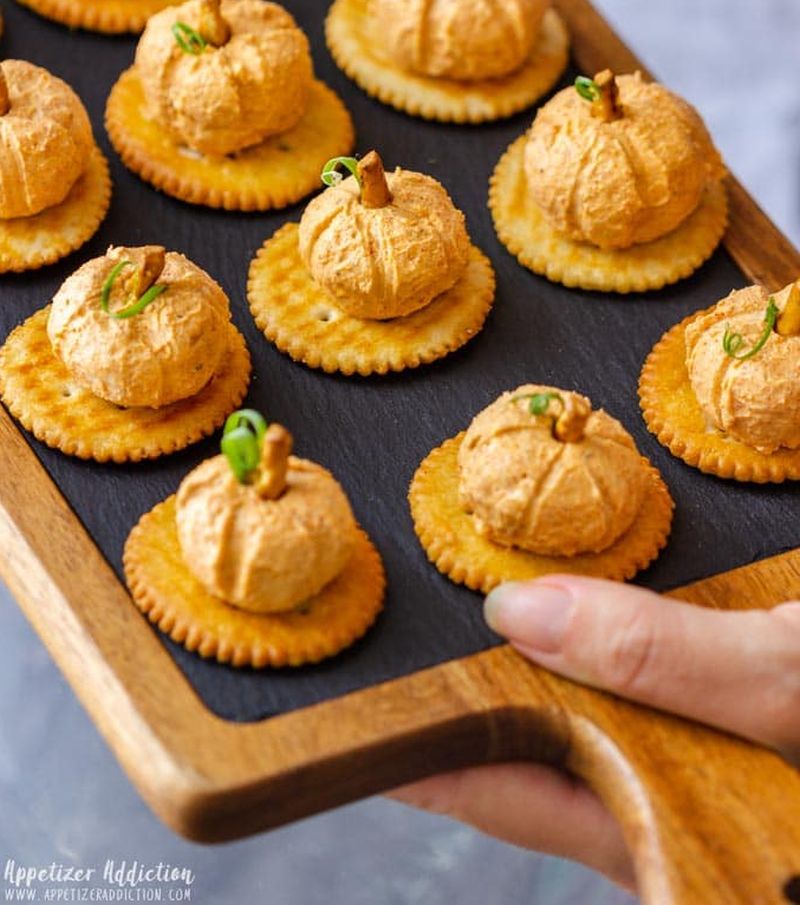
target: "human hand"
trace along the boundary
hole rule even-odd
[[[574,576],[555,575],[533,582],[503,584],[487,597],[484,610],[486,621],[527,658],[573,680],[724,729],[777,749],[790,759],[800,761],[800,602],[787,603],[768,611],[715,611],[674,601],[634,586]],[[536,764],[516,763],[472,768],[430,778],[395,791],[392,797],[427,810],[447,814],[507,842],[584,862],[629,889],[634,889],[633,868],[618,825],[596,796],[582,783],[552,768]]]

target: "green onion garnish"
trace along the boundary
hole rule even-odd
[[[594,80],[585,76],[579,76],[575,78],[574,86],[579,95],[586,100],[592,102],[600,98],[601,94],[600,88]]]
[[[127,266],[132,266],[132,262],[128,260],[123,260],[115,265],[112,269],[104,283],[101,290],[101,306],[103,311],[110,314],[109,307],[109,303],[111,290],[116,279],[120,272]]]
[[[132,262],[127,259],[116,264],[112,269],[104,283],[101,290],[101,307],[104,312],[117,319],[125,319],[137,315],[168,288],[163,284],[156,284],[152,286],[137,300],[128,306],[118,311],[111,311],[109,307],[111,293],[114,283],[122,270],[128,266],[132,266]]]
[[[731,357],[736,357],[736,354],[743,344],[744,340],[743,336],[739,333],[733,332],[726,328],[722,342],[723,348],[727,355]]]
[[[194,55],[198,55],[202,54],[206,47],[207,43],[200,33],[186,23],[181,21],[177,21],[172,26],[171,30],[176,42],[184,53]]]
[[[267,429],[267,422],[259,412],[251,409],[242,409],[231,414],[225,423],[220,447],[239,483],[246,484],[259,464],[264,437]]]
[[[321,180],[323,184],[329,187],[338,185],[343,181],[344,175],[337,170],[339,166],[345,167],[356,180],[360,189],[361,183],[357,168],[358,164],[357,158],[351,157],[336,157],[327,161],[322,170],[321,175]]]
[[[529,394],[515,397],[512,401],[525,400],[529,400],[529,411],[532,415],[539,416],[546,413],[552,399],[558,399],[563,405],[563,399],[559,393],[555,392],[547,392],[543,393]]]
[[[773,297],[769,296],[764,319],[764,329],[755,344],[748,350],[742,354],[738,354],[745,342],[744,338],[739,332],[733,332],[726,328],[722,342],[723,349],[728,356],[737,360],[745,360],[753,357],[764,347],[773,331],[779,312]]]

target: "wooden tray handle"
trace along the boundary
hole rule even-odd
[[[730,735],[569,682],[528,662],[507,645],[407,677],[402,708],[388,685],[368,690],[360,699],[375,717],[374,734],[330,761],[329,807],[358,796],[341,784],[342,775],[352,776],[361,796],[460,765],[527,759],[563,767],[586,781],[618,819],[634,859],[640,896],[646,905],[769,905],[800,901],[800,773],[774,752]],[[800,560],[789,553],[685,587],[674,595],[690,602],[713,607],[732,607],[744,601],[752,608],[772,606],[777,593],[782,600],[800,597]],[[266,791],[276,818],[298,808],[299,801],[279,802]],[[314,802],[320,810],[320,782],[315,776]]]
[[[635,863],[639,893],[645,905],[780,905],[800,899],[800,774],[777,754],[738,738],[577,685],[531,664],[506,645],[437,668],[417,674],[404,681],[405,707],[400,709],[387,684],[360,694],[374,721],[355,746],[352,739],[335,754],[337,719],[323,727],[281,716],[296,727],[295,742],[301,750],[320,744],[332,753],[328,760],[293,769],[291,784],[273,777],[259,788],[249,787],[239,797],[226,790],[219,808],[208,800],[188,834],[207,839],[228,838],[300,817],[442,771],[475,764],[524,759],[560,766],[585,780],[618,819]],[[256,728],[242,727],[240,731],[256,740]],[[754,581],[770,566],[759,565]],[[347,699],[331,702],[334,709]]]
[[[800,773],[778,755],[744,740],[568,682],[530,664],[508,647],[481,654],[482,668],[472,674],[493,686],[480,695],[485,701],[503,697],[522,711],[527,703],[538,750],[554,754],[552,760],[584,779],[603,800],[621,824],[635,863],[641,900],[660,905],[800,902]],[[778,557],[682,589],[676,596],[702,605],[730,607],[745,599],[749,608],[771,606],[776,587],[785,589],[781,599],[800,597],[800,570],[792,558]],[[493,753],[491,760],[515,754],[511,751]],[[549,745],[542,746],[542,729],[549,737]]]
[[[800,901],[800,774],[777,754],[733,736],[568,682],[529,663],[506,645],[453,664],[461,674],[450,676],[449,686],[461,689],[462,701],[481,702],[487,707],[483,726],[455,720],[446,732],[441,724],[429,747],[420,737],[406,755],[420,774],[420,761],[427,759],[430,773],[436,773],[439,760],[451,769],[461,761],[478,763],[525,759],[557,765],[582,778],[600,797],[619,822],[635,864],[639,894],[644,905],[781,905]]]
[[[635,863],[638,887],[642,902],[662,905],[698,905],[732,903],[777,903],[800,902],[800,846],[800,775],[776,754],[742,740],[559,681],[558,694],[568,712],[569,742],[564,765],[582,778],[596,791],[619,821]]]

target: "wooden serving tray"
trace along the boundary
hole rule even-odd
[[[249,401],[295,431],[299,453],[326,463],[342,479],[356,511],[385,556],[390,585],[386,612],[366,639],[341,657],[308,669],[258,673],[209,664],[162,639],[135,609],[120,578],[121,545],[138,516],[175,489],[184,473],[215,450],[216,438],[154,464],[100,467],[68,459],[30,440],[0,408],[0,572],[139,790],[157,814],[186,837],[215,842],[254,833],[445,769],[522,757],[560,765],[586,779],[620,820],[635,858],[641,894],[650,903],[765,903],[799,901],[789,881],[800,872],[800,777],[778,756],[748,743],[572,684],[527,663],[484,628],[477,596],[437,575],[414,540],[404,490],[418,461],[501,391],[530,379],[576,386],[620,418],[664,474],[679,504],[673,539],[658,563],[639,578],[643,583],[702,605],[765,607],[800,594],[800,552],[795,548],[798,487],[746,487],[705,477],[675,460],[647,434],[636,407],[636,375],[651,344],[676,320],[750,281],[778,288],[800,273],[800,256],[734,179],[730,184],[732,222],[722,250],[693,278],[663,292],[623,299],[566,290],[527,273],[495,239],[485,204],[488,175],[507,144],[527,127],[533,113],[483,127],[452,127],[410,119],[370,100],[336,70],[323,46],[321,4],[299,0],[288,4],[312,38],[318,74],[341,93],[354,115],[362,152],[375,145],[388,160],[439,176],[466,212],[473,240],[491,255],[498,272],[498,302],[482,334],[448,360],[408,374],[370,380],[325,376],[288,361],[259,335],[242,299],[248,261],[262,240],[303,207],[268,215],[238,215],[192,208],[158,194],[123,169],[102,133],[102,108],[112,82],[131,61],[134,41],[69,32],[13,5],[6,7],[5,55],[39,62],[71,81],[87,103],[98,136],[111,159],[115,190],[110,215],[97,237],[79,253],[46,271],[1,280],[0,336],[48,300],[68,272],[109,245],[159,241],[185,252],[223,282],[254,356],[255,378]],[[571,31],[576,65],[589,74],[609,65],[620,73],[642,67],[586,0],[555,0]]]

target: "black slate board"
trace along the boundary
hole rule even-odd
[[[194,208],[159,194],[124,169],[108,143],[102,126],[104,101],[118,74],[132,62],[135,40],[71,32],[6,2],[6,34],[0,47],[5,57],[29,59],[69,81],[87,104],[98,140],[111,161],[114,192],[110,213],[97,236],[74,256],[37,274],[0,277],[0,338],[48,300],[71,271],[111,243],[132,245],[156,242],[183,252],[217,278],[231,297],[234,320],[248,339],[256,373],[247,402],[293,430],[298,453],[329,466],[346,488],[356,513],[384,556],[390,585],[385,612],[369,635],[351,650],[317,667],[259,673],[208,663],[166,640],[167,648],[207,706],[223,718],[246,721],[288,711],[484,649],[498,641],[482,624],[480,597],[443,579],[428,563],[414,536],[404,494],[416,466],[432,447],[465,427],[473,415],[501,392],[529,380],[582,390],[626,425],[644,453],[660,468],[678,504],[673,536],[665,554],[638,580],[663,591],[800,545],[797,517],[800,488],[742,486],[704,476],[671,457],[646,431],[637,406],[636,382],[645,354],[669,325],[747,282],[723,250],[695,276],[676,287],[644,297],[608,297],[560,288],[523,270],[496,240],[486,203],[488,178],[503,149],[528,126],[532,113],[476,129],[415,121],[368,98],[334,67],[322,39],[324,6],[316,0],[286,3],[312,40],[317,74],[342,95],[355,120],[360,153],[376,146],[389,166],[398,164],[439,177],[467,216],[471,237],[494,260],[498,281],[496,305],[483,332],[464,349],[441,362],[406,374],[370,379],[328,376],[295,364],[274,349],[254,326],[244,296],[248,263],[262,241],[282,223],[299,218],[303,205],[274,214],[244,215]],[[122,544],[141,514],[176,489],[182,477],[201,460],[217,452],[217,437],[181,453],[144,466],[101,466],[73,460],[31,441],[37,454],[120,577]]]

